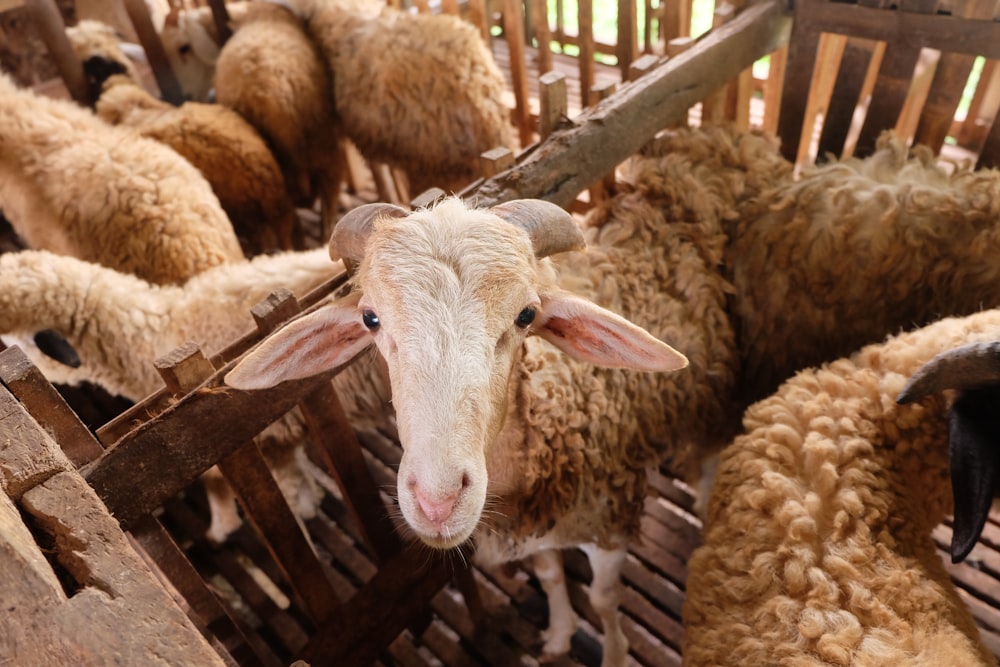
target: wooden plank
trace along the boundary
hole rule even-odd
[[[23,352],[19,347],[11,347],[0,352],[0,381],[9,389],[59,445],[73,464],[78,467],[95,459],[104,451],[99,443],[59,393]]]
[[[578,0],[578,32],[579,54],[578,58],[580,93],[580,107],[589,106],[589,91],[595,83],[595,67],[594,63],[595,51],[593,32],[593,0]]]
[[[552,37],[548,19],[548,5],[547,0],[528,0],[533,21],[535,36],[537,47],[536,57],[539,77],[551,71],[553,67],[553,60],[551,48]]]
[[[816,162],[824,162],[829,154],[837,158],[843,157],[846,143],[854,118],[855,110],[859,102],[869,67],[876,48],[876,42],[851,37],[847,39],[840,63],[840,70],[833,88],[825,119],[820,136],[816,158]]]
[[[180,664],[225,666],[224,662],[155,579],[90,487],[74,472],[62,472],[25,492],[20,505],[39,529],[51,538],[59,563],[79,588],[66,602],[44,614],[27,619],[31,624],[30,641],[17,652],[19,664],[95,664],[113,655],[120,664]],[[164,655],[163,648],[169,646],[169,655]],[[21,615],[4,613],[9,618]]]
[[[306,535],[302,531],[297,518],[286,502],[255,442],[250,442],[219,461],[218,466],[232,487],[246,516],[268,548],[291,587],[302,602],[305,610],[319,625],[341,612],[341,606]]]
[[[233,548],[221,549],[207,546],[207,541],[204,536],[208,525],[182,501],[175,497],[167,500],[164,504],[163,520],[165,524],[176,524],[175,534],[191,545],[185,548],[191,561],[198,564],[205,576],[219,575],[231,586],[239,600],[227,598],[222,601],[228,606],[235,604],[246,605],[261,624],[254,628],[246,628],[245,633],[252,638],[264,627],[289,655],[301,649],[307,642],[309,637],[302,625],[302,614],[295,615],[277,605],[275,601],[248,572],[246,565],[239,560],[237,551]],[[287,656],[267,655],[271,648],[255,641],[257,652],[268,656],[268,660],[281,658],[281,664],[287,664]],[[232,539],[228,543],[238,542],[239,533]]]
[[[268,425],[283,415],[305,396],[331,378],[333,373],[281,384],[271,389],[249,392],[232,389],[221,382],[233,363],[218,370],[200,389],[189,393],[155,417],[129,432],[98,459],[82,469],[84,476],[124,526],[155,509],[167,498],[175,495],[223,457],[249,441]],[[199,428],[191,429],[189,424],[198,424]]]
[[[788,47],[784,46],[770,54],[769,61],[768,75],[764,85],[763,100],[764,111],[761,125],[764,130],[772,134],[776,134],[778,125],[778,112],[780,107],[781,93],[785,77],[788,51]]]
[[[800,164],[806,163],[811,152],[816,123],[820,116],[825,116],[836,84],[839,78],[838,71],[847,40],[845,36],[823,33],[820,37],[820,41],[811,85],[808,91],[808,97],[804,119],[804,129],[797,155],[796,162]]]
[[[621,79],[625,81],[629,80],[629,69],[638,56],[638,21],[636,0],[618,0],[617,22],[618,32],[616,52]]]
[[[911,89],[911,84],[922,47],[919,43],[914,43],[907,37],[896,40],[886,39],[886,48],[869,104],[867,113],[854,149],[854,155],[864,158],[874,153],[877,140],[883,131],[896,127]],[[931,15],[937,2],[926,0],[911,0],[908,4],[910,11],[898,13],[906,16]],[[1000,30],[995,34],[1000,38]]]
[[[568,117],[568,96],[566,84],[566,76],[559,72],[548,72],[539,78],[539,132],[540,140],[544,140],[554,132]],[[499,172],[486,173],[484,169],[484,177],[490,178]],[[505,168],[512,166],[514,161],[512,156],[509,164]]]
[[[185,101],[185,97],[177,78],[171,67],[163,45],[149,15],[149,11],[144,0],[122,0],[141,44],[160,90],[161,98],[173,104],[178,105]]]
[[[0,488],[15,501],[19,500],[23,493],[58,473],[75,469],[72,463],[57,446],[50,446],[51,438],[6,387],[0,387]]]
[[[795,3],[795,18],[788,47],[788,52],[783,90],[778,118],[777,134],[780,141],[782,155],[791,162],[797,161],[807,120],[808,96],[805,91],[809,91],[811,88],[822,32],[802,18],[804,11],[800,9],[800,3]]]
[[[514,119],[519,131],[521,147],[529,145],[533,142],[534,129],[531,125],[531,117],[530,100],[528,92],[528,79],[525,52],[524,16],[522,0],[504,0],[503,18],[504,22],[504,32],[509,48],[510,67],[515,101]]]
[[[319,452],[326,471],[334,477],[343,492],[345,502],[356,517],[363,532],[366,544],[371,548],[377,562],[383,563],[399,552],[402,544],[389,519],[386,506],[382,502],[378,489],[365,462],[360,444],[332,385],[327,383],[308,395],[301,404],[301,409]]]
[[[994,22],[944,15],[876,9],[854,4],[831,2],[827,0],[797,0],[795,4],[796,22],[801,15],[812,30],[832,32],[890,43],[904,43],[912,46],[984,56],[993,59],[1000,59],[1000,26]]]
[[[787,41],[792,19],[781,0],[772,0],[751,5],[731,22],[706,36],[697,46],[667,61],[635,83],[624,87],[614,97],[574,118],[574,126],[557,131],[513,169],[483,183],[473,196],[478,205],[486,206],[516,198],[542,198],[568,208],[580,192],[637,151],[663,127],[684,117],[690,106],[760,57],[773,51]]]

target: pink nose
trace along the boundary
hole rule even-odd
[[[420,508],[428,520],[436,524],[442,524],[450,517],[459,494],[458,491],[442,498],[432,498],[424,494],[418,488],[414,488],[414,493]]]

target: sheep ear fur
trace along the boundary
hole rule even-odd
[[[310,377],[336,368],[350,361],[373,341],[369,332],[362,323],[356,307],[361,294],[356,293],[332,303],[293,321],[278,330],[249,352],[224,378],[225,383],[233,388],[245,390],[266,389],[285,381]]]
[[[684,355],[624,318],[587,300],[563,291],[554,290],[541,295],[541,316],[533,328],[533,332],[573,357],[602,367],[631,369],[639,371],[662,372],[678,370],[689,365]]]

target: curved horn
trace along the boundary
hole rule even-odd
[[[930,394],[946,389],[954,389],[967,390],[987,384],[1000,382],[1000,341],[974,343],[941,353],[936,356],[917,371],[910,379],[896,400],[901,404],[910,403]]]
[[[373,228],[374,222],[377,218],[384,217],[402,218],[409,215],[409,211],[396,205],[385,203],[373,203],[361,205],[349,211],[336,223],[329,242],[329,254],[334,261],[341,259],[348,263],[357,264],[363,257],[368,238]]]
[[[540,258],[557,253],[574,250],[583,250],[587,245],[578,224],[570,214],[560,207],[548,201],[536,199],[518,199],[494,205],[490,210],[504,220],[523,229],[529,234],[536,256]]]

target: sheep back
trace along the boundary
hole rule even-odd
[[[334,108],[332,84],[326,62],[305,31],[301,20],[285,8],[263,2],[249,4],[244,16],[234,25],[234,33],[223,47],[216,64],[215,87],[218,102],[237,111],[254,126],[269,143],[285,175],[286,183],[298,205],[308,206],[320,192],[337,188],[342,177],[338,153],[339,130]]]
[[[745,360],[748,399],[764,396],[797,369],[839,357],[896,331],[931,322],[942,314],[963,315],[1000,304],[1000,265],[990,260],[1000,246],[1000,171],[959,169],[951,175],[935,164],[927,149],[919,149],[909,156],[904,142],[887,133],[879,140],[877,152],[867,160],[851,159],[811,168],[797,181],[789,180],[762,194],[751,208],[746,206],[726,257],[737,292],[733,304]]]
[[[409,175],[412,192],[419,193],[433,186],[456,192],[479,175],[479,154],[499,146],[516,147],[509,109],[504,102],[506,83],[486,44],[473,26],[455,16],[444,14],[409,14],[387,7],[375,17],[367,17],[347,2],[320,3],[307,25],[328,60],[333,76],[335,105],[345,131],[366,158],[399,167]]]
[[[244,258],[233,228],[210,187],[198,170],[167,146],[111,126],[71,102],[47,98],[17,87],[6,76],[0,76],[0,123],[6,129],[0,136],[0,208],[27,245],[96,262],[160,283],[180,281],[211,266]]]
[[[280,249],[291,250],[297,223],[295,208],[287,193],[283,173],[270,149],[256,129],[237,112],[223,105],[188,102],[176,107],[155,98],[139,85],[121,76],[110,78],[96,104],[96,114],[111,123],[133,128],[141,135],[168,145],[195,166],[208,181],[233,225],[245,253],[249,256]]]
[[[952,508],[947,441],[946,400],[938,395],[912,405],[898,406],[894,400],[911,374],[941,351],[975,339],[996,339],[1000,334],[1000,311],[988,311],[965,319],[951,318],[867,348],[850,358],[799,373],[781,387],[777,394],[750,407],[744,419],[745,431],[722,454],[708,509],[703,544],[691,555],[684,612],[686,665],[758,664],[895,665],[996,664],[979,640],[975,623],[955,591],[930,533]]]

